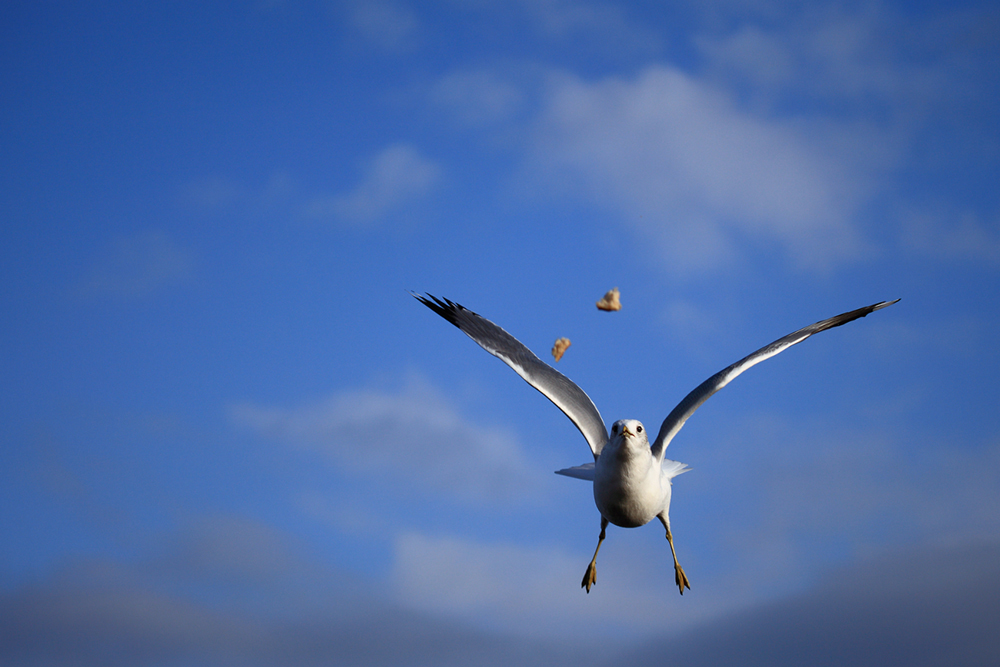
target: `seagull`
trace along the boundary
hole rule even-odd
[[[594,461],[555,472],[562,475],[593,482],[594,499],[601,516],[601,526],[597,547],[581,584],[588,594],[596,581],[596,560],[609,523],[628,528],[643,526],[657,517],[664,527],[674,563],[675,582],[682,596],[690,584],[676,556],[669,519],[672,479],[689,470],[688,465],[664,458],[666,448],[685,423],[706,400],[746,370],[817,333],[851,322],[900,301],[884,301],[823,320],[787,335],[761,348],[712,376],[695,388],[668,414],[651,446],[643,423],[633,419],[622,419],[614,422],[609,433],[596,405],[579,386],[540,359],[524,345],[499,326],[454,302],[429,295],[423,296],[411,292],[412,296],[465,333],[484,349],[508,365],[529,384],[553,402],[578,428],[590,447]]]

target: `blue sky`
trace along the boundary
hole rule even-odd
[[[997,403],[1000,250],[999,13],[991,3],[593,2],[568,0],[439,2],[265,0],[227,3],[6,2],[0,12],[0,246],[3,444],[0,457],[0,661],[10,665],[605,664],[625,652],[634,663],[855,664],[992,663],[1000,656],[1000,414]],[[634,417],[654,428],[698,382],[760,346],[817,320],[884,299],[900,304],[814,338],[749,371],[703,406],[669,447],[668,455],[693,467],[675,482],[671,516],[677,550],[693,589],[678,597],[661,528],[609,529],[592,593],[578,588],[600,527],[588,484],[551,474],[590,457],[583,438],[558,410],[454,328],[411,298],[408,289],[451,298],[501,325],[545,359],[556,337],[573,341],[558,367],[591,395],[607,421]],[[617,285],[623,310],[599,313],[593,302]]]

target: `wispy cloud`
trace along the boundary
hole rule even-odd
[[[695,631],[655,641],[619,659],[634,665],[660,665],[667,654],[673,665],[735,664],[775,666],[810,664],[890,665],[993,664],[1000,658],[1000,642],[995,631],[995,620],[1000,614],[1000,548],[994,543],[981,543],[954,548],[910,550],[860,562],[829,573],[821,583],[803,594],[705,623]]]
[[[414,147],[404,144],[398,144],[386,148],[373,158],[365,170],[361,181],[355,188],[345,193],[315,198],[306,205],[305,212],[308,217],[316,219],[333,219],[348,223],[360,225],[376,223],[409,204],[426,196],[440,180],[441,170],[436,163],[422,156]]]
[[[992,221],[983,220],[976,213],[969,211],[947,213],[939,210],[926,209],[905,214],[900,228],[902,246],[912,252],[942,261],[957,262],[975,261],[995,266],[1000,264],[1000,214],[995,215]]]
[[[678,272],[705,270],[742,257],[741,247],[777,247],[799,269],[853,260],[866,251],[867,243],[851,219],[865,193],[866,168],[848,154],[834,150],[833,134],[821,124],[806,128],[796,123],[759,116],[739,108],[727,92],[670,66],[654,66],[633,78],[610,78],[594,82],[567,75],[553,77],[535,142],[534,163],[547,179],[576,194],[593,198],[616,211],[622,220],[656,242],[665,264]]]
[[[415,13],[406,4],[389,0],[352,0],[343,6],[351,28],[368,43],[387,53],[398,53],[410,50],[418,43],[421,31],[420,21]]]
[[[409,532],[396,538],[393,582],[402,599],[431,611],[457,615],[475,613],[504,614],[508,622],[527,613],[534,615],[547,613],[535,606],[541,603],[549,610],[564,607],[570,595],[578,602],[578,592],[573,584],[579,563],[568,555],[542,547],[526,547],[509,544],[482,544],[455,537],[431,537]]]
[[[879,234],[887,223],[900,225],[901,251],[959,263],[969,259],[997,263],[996,202],[962,194],[966,208],[944,213],[934,203],[921,212],[912,212],[913,202],[944,201],[964,187],[970,195],[976,187],[950,185],[947,173],[980,160],[985,167],[996,153],[996,99],[980,84],[984,76],[996,78],[997,70],[995,12],[984,8],[944,8],[928,13],[903,13],[886,3],[855,8],[834,4],[788,7],[783,21],[751,8],[749,20],[736,23],[732,29],[701,33],[694,40],[705,62],[698,75],[725,89],[760,114],[795,119],[802,128],[812,126],[820,135],[839,127],[841,147],[857,146],[861,152],[826,152],[863,179],[886,175],[871,190],[877,200],[893,202],[877,223],[868,215],[857,216]],[[923,184],[918,195],[897,188],[912,179]]]
[[[431,103],[437,107],[444,108],[450,111],[463,126],[478,127],[508,121],[522,110],[526,102],[526,96],[523,90],[498,72],[486,69],[457,71],[446,75],[433,85],[429,94]]]
[[[212,581],[244,585],[268,583],[304,566],[291,538],[267,524],[232,515],[211,515],[189,522],[181,533],[175,536],[149,566],[170,575],[202,578]]]
[[[588,664],[585,653],[553,643],[509,639],[494,633],[475,630],[462,621],[446,621],[403,609],[374,593],[371,583],[363,584],[357,574],[339,571],[317,559],[297,541],[267,525],[240,517],[208,517],[169,537],[156,557],[128,565],[101,558],[72,561],[57,573],[31,585],[0,591],[0,662],[6,665],[84,666],[138,664],[242,664],[262,666],[304,664],[424,665]]]
[[[252,186],[224,176],[210,175],[191,181],[182,187],[179,195],[180,203],[187,208],[195,209],[199,212],[212,213],[233,209],[244,215],[258,216],[263,212],[272,211],[288,205],[297,193],[297,187],[292,177],[287,172],[275,171],[262,185]]]
[[[355,573],[335,570],[285,533],[242,517],[205,518],[170,536],[157,556],[129,565],[98,557],[68,562],[63,569],[32,584],[0,591],[0,661],[9,665],[226,664],[272,665],[353,663],[371,665],[544,665],[661,664],[665,654],[677,665],[745,663],[774,665],[801,664],[803,656],[833,656],[845,664],[878,665],[938,664],[957,659],[964,664],[992,664],[1000,654],[993,620],[1000,611],[1000,559],[995,542],[895,552],[832,571],[803,593],[740,612],[706,618],[693,627],[686,620],[693,599],[665,598],[657,586],[651,596],[662,598],[657,609],[641,598],[608,599],[600,587],[587,596],[578,590],[564,593],[550,586],[564,555],[543,549],[467,544],[453,540],[403,536],[396,554],[407,559],[393,583],[403,583],[402,605],[384,597]],[[493,605],[497,622],[489,631],[477,629],[475,620]],[[633,565],[635,578],[649,584],[649,563]],[[560,624],[575,626],[557,643],[551,639]],[[608,642],[599,641],[618,624],[626,627]],[[535,626],[514,636],[503,628]],[[261,548],[266,556],[240,553]],[[457,590],[459,581],[470,585],[468,592]]]
[[[869,259],[884,250],[886,217],[875,209],[901,198],[897,180],[916,170],[938,171],[952,149],[935,148],[921,165],[912,159],[933,119],[940,119],[983,154],[995,152],[985,119],[992,104],[977,87],[978,73],[992,67],[972,39],[974,15],[948,14],[932,18],[899,17],[886,7],[857,9],[833,7],[782,9],[783,20],[749,7],[747,18],[724,25],[709,20],[693,37],[695,60],[682,66],[663,61],[634,73],[598,79],[558,72],[539,86],[541,66],[514,78],[489,70],[452,74],[431,90],[432,103],[449,107],[465,127],[504,123],[511,136],[526,136],[527,174],[518,184],[541,197],[568,195],[603,205],[626,227],[643,237],[662,264],[677,274],[704,273],[767,254],[796,269],[820,272]],[[529,11],[537,28],[554,34],[584,30],[601,11],[597,4],[550,2]],[[949,237],[942,247],[958,258],[963,252],[991,258],[995,245],[990,224],[927,227],[929,236]],[[951,124],[958,117],[972,121],[969,129]],[[982,221],[992,212],[973,206]],[[539,111],[533,122],[523,116]]]
[[[790,92],[799,98],[834,102],[838,114],[889,112],[895,114],[921,112],[936,90],[948,84],[940,59],[913,58],[916,51],[940,47],[921,42],[921,27],[910,18],[891,14],[887,7],[870,6],[858,11],[851,11],[837,5],[792,11],[789,20],[778,22],[764,20],[740,22],[733,30],[701,34],[694,39],[707,64],[707,71],[715,78],[724,79],[733,89],[750,95],[755,102],[774,107],[787,103]],[[820,107],[812,110],[821,113],[832,109]]]
[[[636,554],[623,554],[619,551],[599,565],[600,590],[592,591],[588,598],[579,585],[597,539],[595,524],[594,542],[576,554],[569,554],[559,548],[501,543],[483,543],[457,537],[435,537],[408,532],[397,536],[391,583],[402,605],[445,617],[474,619],[478,623],[524,636],[555,635],[574,637],[589,644],[606,637],[620,639],[654,631],[679,611],[665,595],[669,581],[651,572],[660,568],[649,565],[669,562],[669,551],[664,539],[662,546],[668,552],[649,562],[636,561]]]
[[[817,560],[837,562],[844,554],[873,554],[913,544],[963,544],[991,535],[1000,535],[1000,517],[990,509],[1000,504],[1000,479],[997,475],[1000,447],[993,442],[961,447],[922,438],[895,437],[872,428],[850,428],[821,422],[797,423],[771,416],[757,416],[735,423],[732,430],[716,434],[712,442],[696,445],[701,454],[689,462],[708,476],[686,480],[686,499],[692,521],[713,504],[712,497],[720,487],[742,502],[729,506],[724,514],[711,517],[713,532],[704,536],[716,558],[732,561],[720,569],[754,573],[759,596],[776,587],[772,578],[793,589],[815,568]]]
[[[96,259],[94,265],[77,289],[78,294],[87,297],[107,296],[130,299],[144,297],[161,288],[183,284],[193,279],[195,263],[193,254],[173,241],[168,235],[161,231],[152,230],[130,236],[120,237],[111,242]]]
[[[369,475],[389,474],[403,486],[467,502],[480,504],[523,500],[540,491],[542,474],[526,463],[520,446],[512,435],[497,429],[477,426],[464,419],[433,387],[414,379],[399,393],[361,390],[344,392],[316,403],[295,408],[282,408],[242,405],[231,408],[231,416],[238,423],[252,428],[264,435],[287,443],[306,446],[324,452],[336,466]]]
[[[592,2],[577,0],[525,0],[519,3],[535,29],[547,37],[566,40],[577,39],[587,46],[610,50],[624,51],[630,54],[655,52],[662,44],[661,36],[627,15],[620,5],[603,2]]]

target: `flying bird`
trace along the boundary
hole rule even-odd
[[[651,446],[644,425],[633,418],[615,421],[609,432],[595,404],[579,386],[540,359],[524,345],[499,326],[450,300],[412,294],[422,303],[457,327],[488,352],[502,360],[527,382],[554,403],[578,428],[588,443],[594,458],[593,462],[561,470],[555,473],[593,482],[594,501],[601,515],[601,527],[597,547],[581,583],[588,593],[596,581],[596,559],[609,523],[628,528],[639,527],[657,518],[665,528],[674,563],[675,582],[682,596],[689,582],[677,558],[669,521],[672,479],[689,469],[686,465],[663,457],[668,445],[685,423],[706,400],[746,370],[817,333],[848,323],[900,301],[885,301],[838,315],[803,328],[772,342],[710,377],[687,395],[665,418]]]

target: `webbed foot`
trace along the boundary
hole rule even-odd
[[[581,587],[585,587],[588,594],[592,586],[596,584],[596,557],[588,566],[582,581]]]
[[[597,546],[595,550],[594,555],[587,569],[582,582],[581,587],[585,587],[588,595],[591,587],[596,583],[596,559],[606,534],[606,529],[609,521],[601,515],[601,529]]]
[[[683,595],[685,588],[691,589],[687,578],[683,570],[678,563],[675,567],[675,582],[678,586],[681,595]]]

